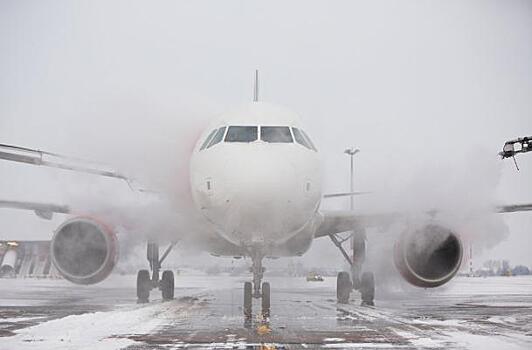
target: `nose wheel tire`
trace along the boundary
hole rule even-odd
[[[352,291],[352,285],[349,274],[348,272],[343,271],[338,273],[337,280],[337,299],[338,303],[347,304],[349,300],[351,289]]]
[[[268,282],[264,282],[263,284],[262,282],[262,313],[264,317],[269,317],[270,313],[270,285]]]
[[[149,296],[151,288],[151,284],[150,275],[148,270],[139,270],[137,276],[137,302],[140,303],[147,303],[149,300]]]
[[[166,301],[174,299],[174,276],[173,272],[169,270],[165,270],[162,275],[161,281],[161,285],[162,297],[164,301]]]
[[[243,308],[244,316],[247,318],[251,318],[252,314],[252,283],[250,282],[245,282],[244,285],[244,303]]]
[[[362,302],[362,305],[374,306],[375,287],[375,283],[374,274],[371,272],[363,272],[360,283],[360,290]]]

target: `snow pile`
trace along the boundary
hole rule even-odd
[[[93,350],[104,349],[119,349],[131,345],[135,342],[120,335],[147,333],[166,321],[170,317],[174,318],[185,306],[175,302],[155,304],[105,312],[88,313],[80,315],[73,315],[34,326],[22,330],[15,336],[2,339],[0,349],[66,349],[89,349]]]
[[[453,344],[461,345],[466,348],[471,349],[475,349],[496,350],[500,349],[511,350],[525,350],[530,349],[530,344],[514,336],[509,337],[495,336],[488,336],[462,332],[450,332],[445,335],[452,339]]]

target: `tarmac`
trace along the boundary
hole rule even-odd
[[[135,276],[114,276],[95,286],[77,286],[63,280],[0,279],[0,350],[33,349],[228,349],[276,348],[283,349],[311,348],[414,349],[532,349],[532,276],[475,278],[458,277],[443,289],[413,291],[408,288],[392,288],[377,294],[376,307],[363,307],[356,292],[349,304],[337,304],[335,296],[335,277],[326,277],[324,282],[308,282],[302,277],[266,277],[272,286],[270,318],[263,317],[260,307],[260,298],[254,301],[252,319],[245,319],[242,309],[243,286],[246,276],[212,276],[189,272],[176,277],[175,301],[163,302],[159,291],[152,291],[150,304],[136,304]]]

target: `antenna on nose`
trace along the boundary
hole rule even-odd
[[[254,102],[258,102],[259,98],[259,73],[257,68],[255,71],[254,89],[254,95],[253,100]]]

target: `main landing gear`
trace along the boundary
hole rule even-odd
[[[366,237],[364,229],[354,230],[347,238],[343,238],[336,234],[329,235],[330,239],[338,248],[351,267],[351,274],[344,271],[338,273],[337,280],[337,302],[345,304],[349,303],[350,294],[352,290],[358,290],[361,295],[361,305],[374,306],[375,288],[375,281],[373,272],[365,272],[361,274],[362,266],[365,259],[366,251]],[[343,243],[352,238],[353,258],[352,260],[343,247]]]
[[[147,270],[139,270],[137,276],[137,303],[145,303],[149,302],[149,296],[152,289],[158,288],[162,293],[163,302],[174,299],[174,273],[170,270],[164,270],[160,279],[159,275],[162,263],[175,245],[175,242],[170,244],[163,254],[163,255],[159,260],[159,244],[155,242],[148,242],[147,247],[147,256],[152,274]]]
[[[244,297],[243,312],[246,319],[250,319],[252,315],[252,298],[261,298],[262,314],[263,318],[268,318],[270,315],[270,284],[267,282],[262,282],[263,274],[265,269],[262,265],[262,255],[254,255],[252,258],[252,264],[251,271],[253,274],[253,282],[244,282]]]

